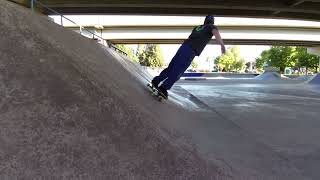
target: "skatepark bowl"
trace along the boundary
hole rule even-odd
[[[124,56],[107,47],[53,23],[45,17],[7,1],[0,1],[0,179],[135,179],[139,180],[188,179],[223,180],[227,179],[244,180],[320,180],[319,166],[320,162],[320,87],[316,76],[309,81],[281,77],[275,74],[265,74],[255,78],[180,79],[169,92],[169,100],[158,102],[149,94],[146,84],[152,77],[148,72]]]

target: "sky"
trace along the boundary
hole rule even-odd
[[[86,26],[109,25],[177,25],[197,25],[203,23],[204,17],[196,16],[144,16],[130,15],[132,16],[124,15],[73,15],[67,17],[75,22],[79,25]],[[248,25],[281,26],[288,26],[319,27],[320,29],[320,22],[307,21],[289,20],[269,19],[247,18],[225,17],[216,17],[215,23],[219,28],[219,25]],[[239,45],[241,56],[247,61],[255,61],[255,58],[259,56],[263,50],[270,48],[270,46],[261,46],[249,45],[251,46]],[[206,61],[207,57],[214,58],[221,54],[220,46],[216,45],[208,45],[203,52],[200,57],[195,58],[197,59],[195,60],[201,63]],[[169,63],[171,59],[175,54],[180,45],[160,45],[164,58],[166,63]],[[60,17],[56,16],[50,16],[56,21],[54,22],[60,23]],[[64,26],[72,26],[74,25],[65,20],[63,22]],[[136,49],[136,45],[130,45],[130,47]],[[227,48],[230,46],[226,46]]]

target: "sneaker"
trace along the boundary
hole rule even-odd
[[[166,89],[161,86],[158,88],[158,89],[160,93],[164,95],[167,100],[168,97],[168,93]]]
[[[155,88],[158,88],[159,83],[155,82],[155,80],[152,80],[151,83]]]

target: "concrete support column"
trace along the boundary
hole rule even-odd
[[[34,10],[34,0],[30,0],[30,7],[33,12]]]

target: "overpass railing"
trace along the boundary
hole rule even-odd
[[[92,39],[96,40],[100,43],[111,48],[112,48],[118,52],[119,52],[127,56],[127,53],[118,48],[113,44],[102,37],[87,29],[81,25],[77,24],[77,23],[61,14],[53,9],[50,8],[45,5],[39,1],[37,0],[30,0],[30,7],[33,12],[34,10],[36,5],[40,7],[44,8],[56,15],[60,16],[60,25],[63,26],[63,21],[64,19],[79,27],[79,33],[82,35],[88,37],[83,33],[85,32],[91,35],[92,35]]]

